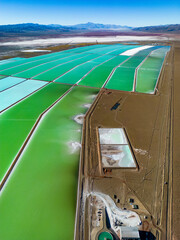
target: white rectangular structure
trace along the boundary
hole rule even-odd
[[[102,166],[105,168],[135,168],[136,166],[130,147],[124,130],[123,128],[99,128],[100,149],[101,153]]]

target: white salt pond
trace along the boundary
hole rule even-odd
[[[101,158],[103,167],[117,168],[121,167],[123,168],[127,168],[131,167],[135,168],[136,166],[127,138],[125,132],[123,128],[99,128],[100,145],[101,151]]]
[[[172,39],[164,36],[117,36],[97,37],[85,37],[81,36],[83,37],[76,37],[56,38],[39,39],[20,41],[16,42],[14,41],[10,42],[6,42],[0,43],[0,46],[11,46],[15,45],[22,46],[22,45],[26,46],[36,46],[44,46],[58,44],[64,44],[83,43],[95,43],[99,42],[103,43],[110,42],[114,42],[133,41],[157,41],[168,40]]]
[[[26,50],[21,50],[21,52],[25,52],[29,53],[34,52],[51,52],[51,50],[47,50],[35,49],[30,49]]]
[[[139,52],[140,51],[153,47],[154,46],[148,45],[144,46],[143,46],[136,48],[128,50],[120,54],[121,55],[127,56],[131,56]]]
[[[122,128],[99,128],[100,142],[100,144],[128,144],[124,131]]]

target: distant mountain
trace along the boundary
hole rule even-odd
[[[13,24],[11,25],[0,25],[0,32],[7,32],[16,33],[21,32],[44,31],[54,31],[52,30],[61,31],[74,30],[79,29],[88,30],[93,29],[91,30],[100,29],[109,29],[107,30],[114,29],[131,29],[130,27],[117,25],[108,24],[104,24],[94,23],[89,22],[84,24],[80,24],[69,26],[65,26],[57,24],[44,25],[32,23]]]
[[[179,34],[180,32],[180,24],[173,24],[169,25],[164,25],[154,26],[150,26],[142,27],[134,28],[131,30],[138,31],[148,32],[157,33],[172,33],[177,34],[175,33]]]
[[[70,27],[72,27],[78,29],[87,29],[92,30],[90,29],[95,30],[127,30],[132,28],[128,26],[115,25],[111,24],[102,24],[89,22],[87,23],[74,25]]]
[[[40,24],[30,23],[15,24],[9,25],[0,25],[0,37],[15,37],[42,36],[56,36],[60,34],[65,34],[69,33],[70,34],[74,33],[78,34],[89,31],[104,30],[104,31],[109,30],[125,31],[130,29],[130,27],[123,26],[117,25],[93,23],[89,23],[73,25],[71,26],[65,26],[57,24],[44,25]]]
[[[27,32],[40,31],[47,31],[58,30],[62,31],[63,30],[68,30],[72,28],[64,26],[58,25],[45,25],[30,23],[23,23],[21,24],[5,25],[0,25],[0,32],[4,32],[19,33]]]
[[[1,38],[14,37],[29,37],[48,36],[54,36],[69,33],[73,31],[74,30],[70,27],[63,26],[59,25],[45,25],[30,23],[21,23],[23,24],[4,25],[0,25],[0,36]]]
[[[130,27],[117,25],[105,24],[93,23],[89,22],[89,23],[73,25],[71,26],[65,26],[57,24],[43,25],[42,24],[30,23],[15,24],[7,25],[0,25],[0,35],[1,39],[7,38],[22,37],[35,37],[44,36],[48,37],[52,36],[55,37],[63,34],[67,35],[68,34],[76,34],[76,35],[80,34],[80,35],[85,33],[95,31],[93,32],[104,31],[110,31],[114,30],[119,31],[125,31],[131,29]]]
[[[8,38],[29,37],[56,37],[67,35],[67,34],[72,35],[85,35],[100,34],[106,36],[107,34],[111,35],[116,34],[114,35],[123,34],[133,34],[132,30],[134,31],[154,33],[180,33],[180,24],[172,25],[156,26],[152,26],[136,28],[132,28],[128,26],[124,26],[111,24],[102,24],[89,22],[87,23],[80,24],[69,26],[65,26],[57,24],[44,25],[40,24],[31,23],[27,23],[8,25],[0,25],[0,41]]]

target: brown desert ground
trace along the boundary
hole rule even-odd
[[[179,160],[180,154],[180,149],[179,145],[180,137],[180,66],[180,42],[169,42],[171,49],[165,60],[159,80],[158,87],[155,95],[117,91],[102,89],[97,97],[95,102],[86,115],[83,130],[83,135],[79,177],[78,202],[76,221],[76,239],[91,239],[93,227],[92,226],[92,211],[88,195],[92,192],[101,192],[110,196],[115,202],[118,207],[135,211],[140,216],[142,224],[139,230],[146,231],[151,231],[156,238],[160,240],[175,240],[180,239],[180,193],[179,189],[180,175],[180,164]],[[135,169],[105,169],[102,167],[98,131],[98,127],[113,128],[124,128],[131,146],[137,166]],[[139,208],[134,210],[129,202],[129,198],[133,198],[135,203]],[[117,103],[121,104],[115,111],[111,108]]]

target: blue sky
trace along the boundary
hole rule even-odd
[[[180,23],[180,0],[146,0],[148,1],[120,0],[88,0],[39,0],[0,0],[0,25],[7,24],[13,24],[26,22],[30,22],[44,24],[55,24],[70,25],[87,22],[106,23],[133,26],[141,26]]]

